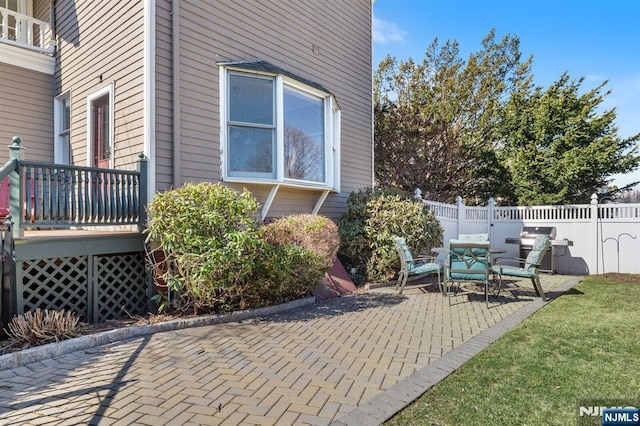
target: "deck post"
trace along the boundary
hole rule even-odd
[[[13,289],[14,289],[14,280],[13,273],[14,271],[12,229],[11,215],[8,215],[4,223],[4,229],[0,230],[2,237],[0,259],[2,273],[0,276],[0,323],[6,326],[10,322],[14,315],[15,311],[15,305]]]
[[[138,229],[142,232],[146,228],[147,216],[147,204],[150,200],[147,198],[149,197],[148,190],[148,160],[143,153],[140,153],[138,162],[139,182],[139,210]]]
[[[21,225],[24,217],[23,211],[24,201],[24,195],[22,190],[21,173],[21,166],[20,161],[23,160],[23,149],[21,145],[21,138],[17,136],[13,136],[13,144],[9,148],[9,160],[13,159],[17,160],[16,167],[10,174],[10,182],[9,186],[10,190],[10,213],[14,220],[13,233],[14,238],[24,237],[24,231]]]

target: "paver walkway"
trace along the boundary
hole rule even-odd
[[[400,297],[389,287],[313,304],[274,315],[237,322],[163,332],[75,352],[0,371],[0,424],[82,424],[119,425],[258,424],[262,425],[313,424],[380,424],[416,397],[543,304],[533,293],[530,283],[522,283],[486,307],[480,290],[453,297],[450,302],[431,287],[409,286]],[[564,290],[578,281],[578,277],[543,276],[544,291]]]

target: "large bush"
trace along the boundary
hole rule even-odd
[[[170,289],[180,294],[185,306],[196,312],[207,311],[224,311],[241,302],[242,294],[254,274],[254,270],[261,253],[265,251],[265,242],[260,236],[258,223],[255,219],[259,204],[248,191],[240,193],[218,184],[202,183],[189,183],[177,189],[156,194],[148,207],[148,240],[162,251],[166,258],[165,269],[155,270],[166,282]]]
[[[179,309],[195,312],[220,312],[258,307],[287,301],[304,296],[314,287],[330,266],[328,259],[335,255],[337,244],[337,228],[331,233],[332,224],[328,219],[309,215],[282,219],[269,226],[263,226],[257,219],[258,203],[247,190],[240,193],[219,184],[202,183],[196,184],[191,183],[177,189],[156,194],[148,208],[149,217],[147,238],[156,277],[165,282],[172,293],[179,295]]]
[[[274,245],[281,246],[288,244],[294,244],[302,248],[317,254],[318,260],[323,267],[330,268],[333,264],[333,260],[337,253],[340,243],[337,225],[326,217],[309,214],[301,214],[286,217],[279,219],[265,227],[265,235],[268,241]]]
[[[276,297],[281,301],[294,299],[305,295],[317,285],[319,281],[332,266],[339,247],[339,239],[337,226],[329,219],[322,216],[307,214],[301,214],[282,218],[264,227],[264,233],[266,240],[273,249],[274,261],[268,261],[263,265],[265,278],[262,282],[270,286],[265,289],[272,297]]]
[[[433,214],[423,202],[414,200],[408,193],[396,190],[367,188],[352,193],[349,197],[346,211],[339,221],[339,232],[341,243],[339,254],[348,269],[356,268],[359,283],[385,281],[391,279],[399,266],[398,257],[393,246],[393,236],[404,237],[413,253],[420,253],[442,244],[443,229]]]

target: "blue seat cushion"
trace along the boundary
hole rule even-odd
[[[516,267],[508,266],[499,266],[494,268],[494,271],[500,274],[505,275],[515,276],[527,278],[530,278],[536,275],[535,272],[525,269]]]
[[[439,264],[435,263],[427,263],[423,264],[420,264],[413,268],[409,271],[411,274],[420,274],[425,273],[436,272],[440,271],[441,267]]]
[[[453,272],[451,273],[450,274],[450,278],[454,280],[478,281],[486,281],[488,277],[485,273],[474,274],[470,273],[465,273]]]

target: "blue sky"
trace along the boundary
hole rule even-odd
[[[582,87],[586,92],[608,79],[607,88],[613,92],[604,99],[603,107],[607,109],[616,108],[619,133],[620,137],[629,137],[640,132],[640,0],[554,0],[375,0],[373,7],[374,13],[373,36],[374,70],[388,53],[400,60],[412,59],[421,61],[428,46],[437,37],[441,43],[447,40],[458,40],[462,57],[466,58],[468,54],[482,49],[481,41],[494,27],[497,41],[507,34],[519,37],[523,59],[533,55],[532,71],[536,84],[546,87],[558,79],[566,70],[572,79],[586,77]],[[617,176],[614,183],[621,185],[640,179],[640,170],[627,176]]]

